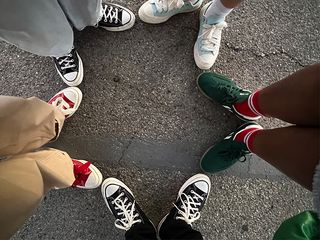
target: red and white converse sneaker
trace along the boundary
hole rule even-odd
[[[64,89],[51,98],[48,103],[60,109],[65,116],[67,118],[71,117],[76,111],[80,105],[80,104],[82,100],[82,93],[80,89],[76,87],[70,87],[65,89]]]
[[[75,180],[73,184],[74,187],[86,189],[92,189],[96,188],[100,186],[102,182],[102,175],[100,171],[92,164],[88,161],[83,160],[79,160],[73,159],[74,171]]]

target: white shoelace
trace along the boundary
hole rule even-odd
[[[60,65],[62,70],[64,70],[70,68],[76,67],[76,63],[75,65],[73,58],[72,60],[72,55],[70,52],[68,55],[61,57],[57,58],[59,65]]]
[[[135,201],[134,203],[128,202],[128,198],[121,199],[124,194],[122,192],[117,198],[112,201],[112,204],[115,204],[115,209],[120,211],[117,216],[124,216],[120,219],[116,219],[115,224],[116,227],[118,228],[126,231],[130,229],[133,224],[142,222],[141,221],[141,219],[136,219],[140,217],[138,213],[134,214],[135,210]]]
[[[102,9],[104,22],[108,22],[109,21],[111,23],[118,23],[119,19],[118,17],[119,9],[115,7],[106,5],[103,5]]]
[[[179,216],[177,216],[176,219],[179,219],[184,221],[190,224],[200,218],[199,206],[200,207],[201,206],[201,202],[199,200],[203,201],[203,197],[198,194],[192,190],[191,189],[191,193],[194,195],[192,196],[187,195],[183,193],[182,193],[180,198],[182,203],[182,204],[181,208],[178,208],[175,204],[173,205],[177,208]]]
[[[74,111],[74,109],[70,107],[70,105],[61,97],[59,97],[56,99],[52,102],[51,101],[51,105],[53,105],[53,106],[58,108],[65,116],[67,116],[73,113]]]
[[[174,9],[178,9],[182,7],[184,5],[184,1],[182,0],[151,0],[151,3],[154,3],[158,12],[168,12]]]
[[[219,23],[214,25],[204,24],[203,27],[203,31],[201,35],[199,35],[199,38],[202,37],[202,49],[208,51],[214,51],[214,47],[216,46],[220,46],[221,39],[221,35],[223,28],[227,27],[227,25],[224,21],[223,23]]]

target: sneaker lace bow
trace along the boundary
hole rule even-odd
[[[222,100],[223,102],[228,104],[232,104],[238,101],[238,95],[241,90],[238,88],[231,86],[227,86],[221,85],[217,87],[219,88],[218,89],[223,95],[224,96]]]
[[[104,5],[102,8],[103,16],[103,20],[104,22],[115,23],[117,24],[120,20],[119,19],[119,9],[115,7],[107,5]]]
[[[65,100],[63,95],[61,96],[59,96],[50,103],[64,113],[64,115],[68,116],[69,115],[73,113],[74,112],[73,105],[70,104]]]
[[[228,25],[224,22],[220,24],[211,25],[209,24],[204,24],[203,27],[203,31],[201,35],[198,36],[201,37],[202,37],[202,49],[208,51],[214,51],[215,46],[220,46],[221,36],[221,31]]]
[[[115,224],[116,227],[118,228],[126,231],[130,229],[133,224],[142,222],[141,221],[140,217],[139,219],[139,215],[135,210],[135,202],[132,203],[128,201],[128,198],[126,197],[123,198],[124,194],[122,192],[118,197],[113,200],[112,202],[115,206],[115,210],[119,210],[120,211],[116,214],[121,217],[122,215],[122,218],[116,219]]]
[[[239,145],[232,144],[229,149],[225,150],[226,151],[221,151],[220,154],[224,156],[225,161],[231,161],[235,159],[239,159],[240,162],[245,162],[246,160],[246,154],[250,153],[239,147],[237,146]]]
[[[74,167],[74,172],[75,180],[73,184],[73,185],[84,186],[88,178],[91,173],[91,171],[89,168],[90,164],[91,164],[90,162],[82,163],[77,161],[73,161]]]
[[[188,223],[188,224],[192,224],[195,221],[200,218],[199,206],[200,207],[201,206],[201,202],[204,198],[195,192],[196,191],[191,190],[191,192],[192,196],[182,193],[180,199],[181,199],[182,205],[180,208],[178,207],[174,204],[178,211],[178,215],[176,218],[184,221]]]
[[[61,70],[63,70],[71,68],[76,67],[76,64],[74,62],[73,56],[70,52],[68,55],[62,57],[56,58],[58,61],[58,63],[61,68]]]
[[[184,1],[182,0],[152,0],[151,3],[154,3],[158,12],[168,12],[172,10],[181,8],[184,4]]]

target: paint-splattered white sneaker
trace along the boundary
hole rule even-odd
[[[67,118],[71,117],[77,110],[82,100],[82,93],[80,89],[76,87],[71,87],[64,89],[53,96],[48,102],[50,104],[58,108],[65,116]]]
[[[222,30],[228,25],[225,21],[218,23],[209,25],[205,17],[205,13],[211,3],[208,3],[201,9],[200,14],[200,24],[198,36],[197,40],[194,46],[194,57],[196,64],[200,69],[204,69],[206,70],[211,68],[215,62],[217,57],[219,53],[221,38]]]
[[[199,0],[193,3],[189,1],[179,0],[149,0],[143,4],[140,8],[138,13],[141,20],[147,23],[156,24],[162,23],[166,21],[171,17],[177,14],[191,12],[197,10],[201,5],[203,1],[204,0]]]

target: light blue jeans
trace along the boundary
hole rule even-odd
[[[14,45],[23,50],[42,56],[52,56],[59,57],[68,54],[71,50],[74,40],[73,31],[73,27],[79,30],[81,30],[87,26],[95,26],[102,16],[101,7],[101,0],[0,0],[0,39]]]

